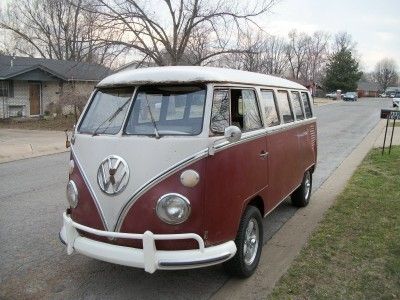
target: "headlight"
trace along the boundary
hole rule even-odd
[[[67,195],[67,199],[71,207],[74,208],[77,206],[78,202],[78,191],[76,185],[74,181],[70,180],[67,185],[66,193]]]
[[[187,220],[190,214],[191,208],[189,200],[183,196],[175,193],[171,193],[163,196],[158,200],[156,208],[156,212],[159,218],[166,223],[175,225],[182,223]]]

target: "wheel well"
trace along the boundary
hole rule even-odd
[[[259,196],[256,196],[248,202],[248,206],[253,206],[259,209],[260,212],[262,217],[264,216],[264,203],[263,199]]]

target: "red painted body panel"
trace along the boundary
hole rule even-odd
[[[195,233],[203,237],[204,233],[204,226],[203,222],[204,216],[204,203],[203,199],[204,195],[205,160],[203,159],[175,173],[156,185],[139,198],[130,209],[121,227],[121,232],[143,233],[147,230],[160,234]],[[172,226],[165,223],[157,217],[155,210],[158,199],[166,193],[178,193],[188,198],[191,204],[191,214],[188,220],[181,224]],[[194,249],[198,248],[197,242],[193,240],[184,240],[180,241],[156,241],[157,249],[165,250],[180,249]],[[192,188],[184,187],[180,181],[180,174],[187,169],[192,169],[199,173],[200,179],[199,184]],[[118,244],[134,246],[141,246],[134,242],[125,240],[117,240]]]
[[[212,156],[207,157],[207,167],[205,181],[206,181],[205,212],[205,227],[208,232],[208,242],[212,244],[219,243],[234,239],[240,219],[245,201],[263,191],[267,184],[268,157],[264,158],[260,157],[261,152],[266,151],[266,139],[265,135],[250,141],[235,145],[216,153]]]
[[[74,221],[86,226],[97,229],[101,230],[105,230],[104,226],[94,200],[91,195],[80,171],[76,164],[73,171],[69,178],[74,181],[76,185],[79,192],[79,200],[77,208],[71,208],[71,216]],[[71,154],[71,159],[73,159],[72,156]]]

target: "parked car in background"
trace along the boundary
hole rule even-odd
[[[397,92],[392,100],[393,100],[393,107],[395,107],[400,108],[400,92]]]
[[[358,100],[357,93],[355,92],[348,92],[344,94],[343,100],[346,101],[356,101]]]
[[[324,96],[327,98],[332,99],[336,99],[337,97],[337,93],[335,92],[331,92],[333,93],[329,93]]]
[[[396,94],[396,92],[392,91],[394,92],[389,92],[388,96],[391,98],[394,98]]]
[[[379,97],[383,98],[387,98],[389,96],[385,93],[381,93],[383,94],[379,94]]]

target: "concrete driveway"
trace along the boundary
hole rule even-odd
[[[209,299],[230,279],[219,266],[204,269],[180,271],[158,271],[152,275],[148,274],[141,270],[101,262],[79,255],[67,256],[65,249],[58,240],[58,234],[61,224],[61,214],[66,207],[65,190],[67,179],[67,171],[68,155],[65,153],[0,164],[0,298],[105,299],[113,298],[124,299],[162,298],[173,299]],[[361,141],[364,137],[379,122],[379,111],[381,107],[389,107],[389,101],[377,99],[368,99],[353,103],[340,102],[315,108],[318,119],[318,146],[319,152],[318,165],[314,180],[314,189],[318,188]],[[285,202],[264,220],[265,239],[266,243],[296,211],[288,202]]]
[[[29,158],[44,155],[58,153],[66,151],[65,144],[65,133],[61,131],[24,130],[18,129],[0,129],[0,163],[10,161],[12,161],[24,158]]]

